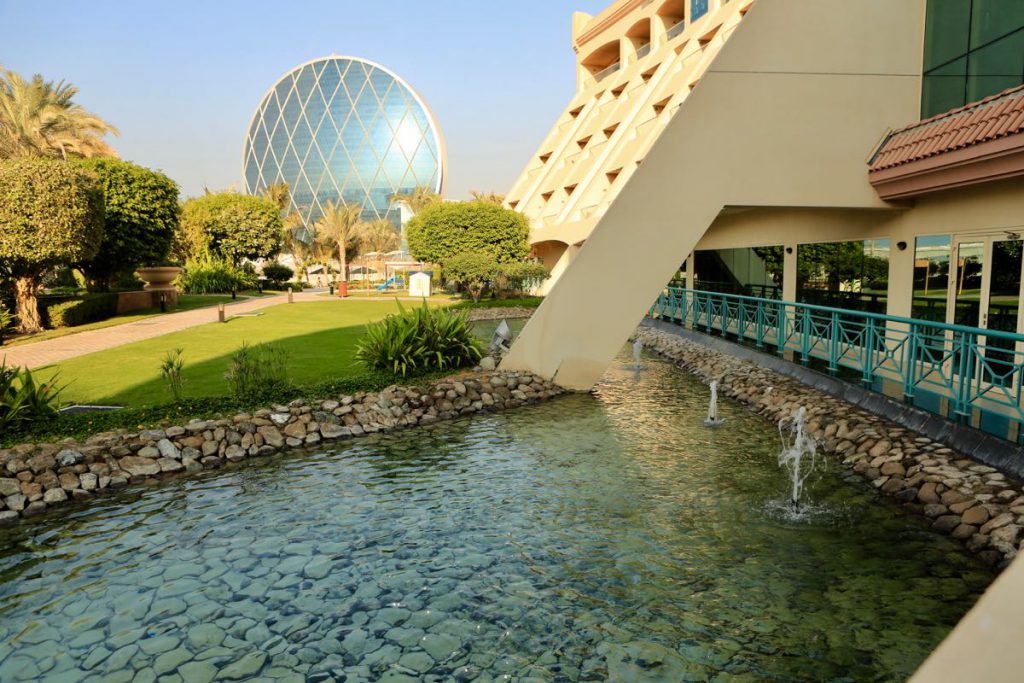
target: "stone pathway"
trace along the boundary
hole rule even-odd
[[[41,367],[83,355],[159,336],[216,321],[217,317],[217,306],[151,317],[134,322],[101,329],[86,331],[57,338],[10,347],[0,347],[0,358],[6,365],[33,368]],[[248,313],[287,302],[287,293],[266,297],[243,300],[226,306],[228,316]],[[326,301],[327,297],[319,297],[315,291],[294,293],[294,302]]]

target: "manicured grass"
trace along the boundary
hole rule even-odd
[[[276,342],[289,351],[289,379],[293,384],[304,385],[335,381],[365,374],[365,370],[353,362],[354,346],[368,322],[378,320],[399,310],[395,301],[324,301],[281,305],[263,309],[262,315],[234,318],[225,323],[213,323],[72,359],[40,370],[44,378],[58,372],[60,382],[68,385],[62,397],[67,402],[143,407],[169,403],[171,398],[159,373],[159,364],[168,351],[181,347],[184,351],[185,398],[227,396],[230,392],[223,379],[232,353],[243,343]]]
[[[11,346],[67,336],[90,330],[102,329],[163,315],[202,308],[232,301],[230,295],[179,295],[178,306],[164,314],[158,308],[142,309],[127,313],[104,320],[73,327],[67,327],[48,330],[32,335],[25,335],[6,340],[4,345]],[[239,296],[238,301],[261,294],[254,294],[243,296]]]

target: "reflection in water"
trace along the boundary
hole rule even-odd
[[[817,512],[794,522],[771,513],[790,496],[787,478],[777,467],[778,437],[763,421],[726,400],[718,407],[728,429],[703,429],[708,388],[652,357],[638,375],[627,350],[593,395],[570,395],[544,405],[365,439],[319,453],[278,459],[143,491],[126,492],[93,508],[0,534],[0,681],[111,676],[114,681],[176,674],[185,680],[206,680],[215,675],[367,680],[400,675],[412,680],[535,678],[539,680],[706,680],[719,673],[743,680],[883,680],[906,677],[965,611],[993,576],[951,542],[907,518],[854,476],[820,468],[805,486]]]

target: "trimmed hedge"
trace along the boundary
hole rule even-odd
[[[45,298],[40,298],[39,302],[42,316],[45,324],[51,328],[74,327],[93,322],[105,320],[117,314],[118,293],[104,293],[88,294],[70,299],[65,297]]]

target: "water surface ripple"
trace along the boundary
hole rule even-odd
[[[74,513],[0,533],[0,680],[207,681],[217,678],[305,681],[529,680],[534,681],[825,681],[901,680],[907,677],[976,599],[993,576],[949,539],[932,533],[833,463],[807,481],[814,513],[795,521],[778,512],[789,488],[776,463],[780,438],[771,426],[727,400],[719,408],[725,427],[704,429],[707,388],[653,357],[637,375],[624,354],[593,395],[571,395],[543,405],[342,444],[330,450],[281,458],[142,490],[127,491]]]

